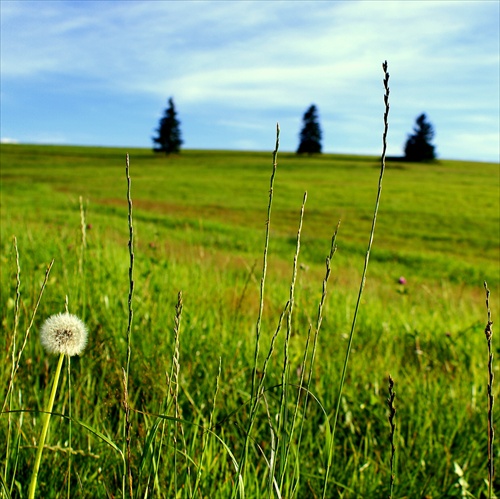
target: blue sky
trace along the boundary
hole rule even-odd
[[[184,148],[273,150],[276,122],[281,126],[281,151],[295,151],[303,114],[312,102],[318,107],[325,152],[380,154],[383,106],[382,63],[387,58],[391,80],[388,154],[399,155],[418,115],[425,111],[436,132],[434,143],[441,158],[499,161],[500,107],[500,43],[499,36],[500,4],[499,0],[341,1],[256,1],[234,0],[129,1],[1,0],[1,140],[35,143],[152,147],[151,138],[170,96],[174,98],[181,122]]]

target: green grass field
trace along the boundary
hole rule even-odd
[[[12,412],[1,413],[0,492],[6,497],[26,497],[46,404],[57,359],[45,354],[36,335],[44,319],[67,308],[89,325],[89,344],[81,357],[71,358],[71,388],[65,363],[38,480],[38,497],[121,497],[130,493],[123,482],[125,451],[122,370],[126,365],[129,279],[129,235],[125,154],[129,151],[134,235],[134,284],[129,395],[131,410],[131,467],[134,497],[252,498],[265,497],[322,497],[339,384],[369,237],[380,169],[379,158],[336,155],[303,157],[279,152],[270,225],[269,253],[257,378],[262,375],[265,358],[269,358],[263,392],[252,417],[251,388],[272,160],[272,153],[185,150],[177,157],[156,156],[148,150],[49,146],[1,145],[1,301],[2,401]],[[325,497],[360,498],[388,497],[390,490],[390,445],[388,375],[394,377],[396,394],[396,456],[394,498],[487,497],[487,408],[488,354],[484,331],[487,319],[483,281],[488,281],[494,333],[500,308],[500,165],[440,160],[433,164],[387,163],[369,268],[344,386]],[[305,349],[309,329],[314,334],[331,238],[340,219],[336,253],[333,257],[306,409],[304,391],[297,397],[302,372],[307,376],[313,348]],[[267,356],[281,314],[289,298],[301,203],[307,190],[291,323],[284,319],[272,355]],[[251,417],[244,492],[238,488],[238,467]],[[18,354],[30,329],[10,395],[6,398],[14,352]],[[284,352],[288,355],[285,414],[276,424],[281,407]],[[175,347],[174,327],[179,290],[183,301],[178,352]],[[29,327],[48,264],[54,260],[33,324]],[[16,284],[15,235],[19,252],[20,286]],[[498,332],[493,338],[495,357],[499,354]],[[173,367],[179,354],[178,384]]]

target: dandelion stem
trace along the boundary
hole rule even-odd
[[[68,444],[70,451],[68,454],[68,472],[67,495],[68,499],[72,498],[71,497],[71,479],[72,449],[72,414],[71,407],[72,403],[71,394],[71,358],[72,357],[68,356],[67,368],[68,382],[68,413],[69,419],[68,421],[69,427]]]
[[[52,411],[60,375],[64,359],[64,354],[61,352],[54,377],[51,393],[44,415],[44,422],[39,442],[29,490],[28,499],[34,499],[37,484],[37,480],[44,446],[47,434]]]

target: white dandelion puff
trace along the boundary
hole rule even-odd
[[[40,330],[40,341],[48,353],[57,354],[64,354],[70,356],[78,355],[82,353],[87,343],[87,329],[85,325],[77,316],[67,313],[60,313],[49,317],[44,323]]]

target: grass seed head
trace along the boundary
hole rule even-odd
[[[44,323],[40,330],[40,341],[48,353],[57,354],[65,354],[71,356],[78,355],[82,353],[87,343],[87,329],[85,325],[77,316],[67,313],[60,313],[49,317]]]

